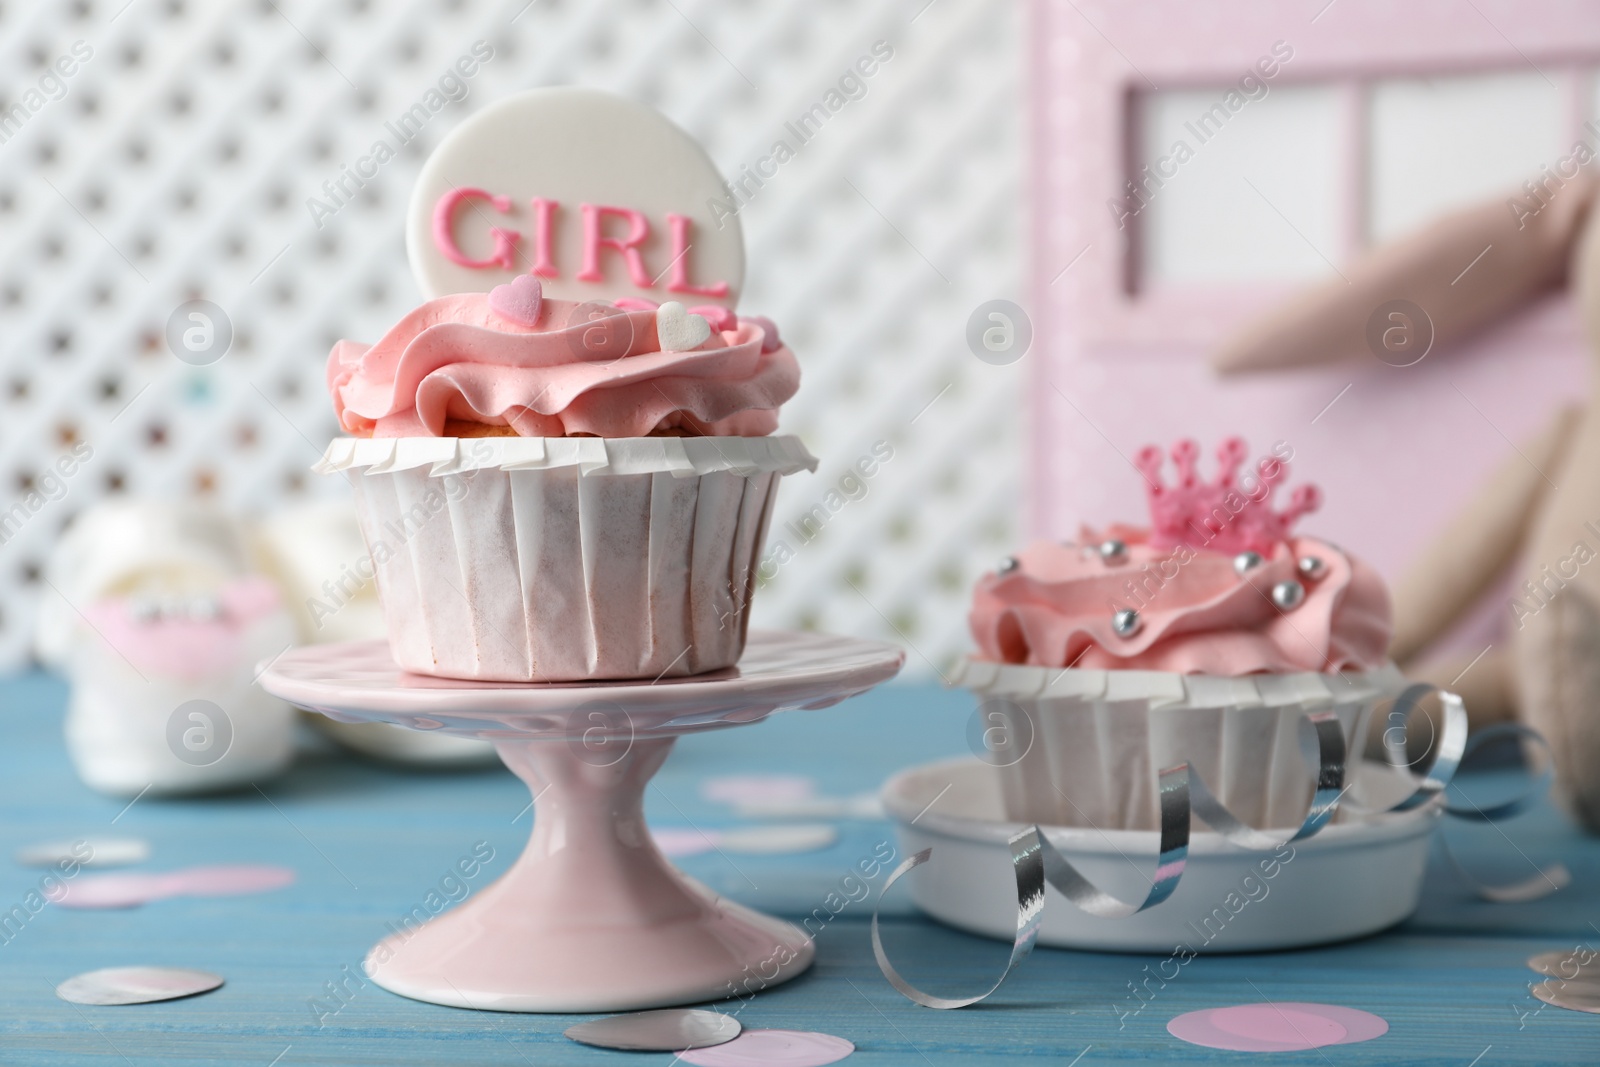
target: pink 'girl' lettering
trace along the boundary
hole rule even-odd
[[[574,278],[586,282],[604,282],[603,254],[621,255],[631,281],[639,289],[654,289],[663,274],[667,277],[666,291],[715,298],[726,298],[731,288],[726,280],[699,285],[691,280],[691,250],[693,246],[693,219],[673,212],[666,215],[670,260],[660,275],[651,271],[645,262],[642,248],[652,232],[649,220],[637,209],[584,202],[579,205],[582,241],[580,268]],[[530,235],[532,260],[526,272],[544,278],[558,278],[563,274],[556,260],[556,233],[562,211],[560,201],[542,197],[530,198],[529,207],[532,218],[532,235],[495,225],[488,230],[494,246],[484,259],[471,258],[459,245],[455,231],[463,202],[483,200],[501,214],[512,213],[512,199],[475,188],[454,188],[439,197],[433,215],[433,237],[436,248],[449,262],[471,269],[517,269],[519,241]],[[620,220],[625,233],[608,232],[607,220]]]

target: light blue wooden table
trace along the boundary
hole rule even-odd
[[[507,772],[413,774],[323,753],[262,788],[202,801],[141,800],[130,808],[86,790],[71,773],[60,739],[64,686],[34,674],[0,684],[0,911],[23,898],[40,877],[9,859],[20,844],[92,834],[137,835],[153,843],[149,871],[206,863],[271,863],[293,867],[299,880],[287,890],[230,899],[170,900],[127,911],[70,911],[49,905],[0,945],[0,1064],[390,1065],[671,1063],[671,1056],[609,1052],[577,1046],[560,1036],[573,1017],[477,1013],[411,1002],[350,978],[367,949],[482,841],[495,852],[478,888],[517,855],[529,830],[526,789]],[[1267,1057],[1281,1064],[1600,1064],[1600,1018],[1543,1007],[1528,994],[1530,953],[1600,940],[1600,846],[1545,807],[1500,829],[1449,827],[1459,852],[1485,876],[1530,873],[1523,856],[1564,861],[1575,875],[1573,886],[1541,903],[1494,905],[1477,901],[1435,857],[1420,914],[1397,929],[1362,942],[1310,951],[1197,959],[1140,1014],[1120,1020],[1116,1010],[1146,959],[1041,949],[985,1004],[951,1013],[922,1009],[902,999],[878,975],[868,941],[869,904],[851,905],[818,936],[817,964],[807,976],[730,1009],[748,1026],[817,1029],[847,1037],[859,1047],[849,1064],[920,1065],[1011,1063],[1245,1063],[1260,1056],[1198,1049],[1168,1036],[1164,1024],[1183,1011],[1266,999],[1323,1001],[1377,1012],[1391,1023],[1388,1035],[1372,1042]],[[970,697],[932,687],[892,686],[832,709],[785,714],[761,725],[685,738],[651,789],[647,808],[654,826],[730,825],[728,809],[698,796],[702,779],[728,773],[800,771],[836,795],[871,789],[900,766],[964,752]],[[727,859],[712,853],[681,860],[683,868],[729,897],[795,919],[813,911],[853,864],[891,834],[884,822],[842,822],[838,845],[810,855]],[[885,907],[887,943],[902,972],[923,987],[951,995],[983,989],[1004,963],[1006,946],[944,929],[910,912],[897,885]],[[228,984],[210,995],[158,1005],[81,1008],[56,999],[53,985],[80,971],[129,963],[190,966],[222,973]],[[329,999],[329,983],[344,985],[343,1003]]]

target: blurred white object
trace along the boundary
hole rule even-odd
[[[95,790],[120,795],[199,792],[246,784],[280,772],[292,759],[294,716],[288,705],[254,686],[254,665],[281,653],[294,642],[294,626],[273,583],[250,573],[247,553],[237,525],[219,510],[204,504],[120,500],[87,510],[57,547],[46,566],[51,590],[39,619],[38,646],[41,659],[66,671],[72,684],[65,730],[69,752],[82,779]]]
[[[438,767],[460,767],[498,763],[498,757],[491,743],[477,739],[420,733],[387,723],[337,723],[324,717],[307,714],[307,718],[321,732],[350,749],[373,757],[398,763]]]
[[[314,644],[385,637],[386,632],[370,559],[352,501],[332,500],[306,503],[278,511],[251,530],[253,548],[263,570],[277,582],[299,630],[298,644]],[[306,719],[321,732],[354,751],[395,762],[429,766],[455,766],[498,762],[492,744],[476,739],[418,732],[383,723],[338,723],[318,714]]]
[[[252,619],[222,618],[173,623],[167,615],[130,624],[150,632],[144,641],[181,642],[156,632],[164,628],[203,626],[228,633],[214,656],[194,658],[192,668],[180,672],[129,649],[131,633],[85,634],[67,661],[72,688],[66,725],[68,749],[83,781],[101,792],[123,795],[199,792],[246,784],[273,776],[290,764],[294,750],[293,709],[255,686],[253,666],[292,645],[294,628],[276,602],[266,614]],[[130,600],[109,600],[96,606],[101,612],[130,611]]]
[[[383,615],[367,563],[368,555],[351,501],[331,500],[306,503],[280,510],[264,519],[250,531],[255,553],[264,572],[277,581],[298,629],[300,643],[319,643],[384,637]]]
[[[235,522],[217,509],[197,504],[176,504],[144,500],[118,499],[100,503],[79,515],[48,557],[46,571],[49,586],[41,600],[35,637],[37,655],[46,664],[64,670],[83,627],[80,609],[99,599],[144,592],[153,596],[205,593],[246,572],[248,564]]]

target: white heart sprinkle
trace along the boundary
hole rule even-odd
[[[660,305],[656,312],[656,326],[660,351],[689,351],[697,348],[709,338],[711,330],[706,319],[698,315],[688,313],[684,305],[675,301],[668,301]]]

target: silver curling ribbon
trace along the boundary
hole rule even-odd
[[[1200,781],[1186,763],[1160,771],[1158,782],[1160,832],[1157,865],[1150,889],[1141,901],[1126,902],[1092,884],[1045,836],[1037,824],[1022,833],[1034,837],[1043,860],[1043,875],[1048,884],[1080,910],[1102,919],[1125,919],[1165,901],[1176,890],[1186,865],[1191,823],[1191,788]]]
[[[1443,794],[1459,767],[1466,750],[1468,722],[1462,699],[1457,695],[1427,683],[1416,683],[1409,686],[1396,697],[1385,718],[1385,727],[1382,737],[1383,749],[1389,764],[1419,779],[1416,790],[1403,800],[1382,810],[1390,812],[1401,812],[1415,809]],[[1438,692],[1444,722],[1430,761],[1419,777],[1413,769],[1406,754],[1410,717],[1425,697]]]
[[[1548,742],[1536,731],[1522,724],[1496,724],[1471,737],[1464,747],[1459,761],[1462,765],[1487,742],[1506,737],[1517,737],[1544,750],[1546,756],[1545,769],[1522,793],[1484,808],[1463,795],[1464,804],[1446,804],[1443,811],[1448,816],[1466,821],[1492,824],[1516,815],[1546,795],[1553,778],[1553,762],[1550,758]],[[1569,869],[1558,861],[1541,868],[1529,861],[1537,873],[1523,880],[1506,883],[1488,883],[1474,876],[1460,863],[1450,846],[1447,834],[1442,826],[1438,837],[1441,851],[1459,877],[1480,897],[1493,903],[1517,903],[1538,900],[1569,885],[1573,879]],[[1510,845],[1527,858],[1502,830],[1498,830]],[[1455,698],[1456,707],[1460,706],[1459,698]]]
[[[1382,747],[1389,764],[1418,780],[1417,788],[1409,797],[1383,810],[1393,812],[1411,810],[1444,795],[1452,780],[1471,755],[1489,741],[1512,736],[1540,747],[1548,755],[1548,743],[1535,730],[1519,724],[1498,724],[1469,737],[1467,717],[1462,699],[1456,694],[1426,683],[1409,685],[1396,699],[1386,715]],[[1516,903],[1540,899],[1571,883],[1571,872],[1559,862],[1540,868],[1528,879],[1502,884],[1486,883],[1466,871],[1451,849],[1442,827],[1438,839],[1446,859],[1459,877],[1483,899],[1498,903]],[[1554,775],[1549,759],[1544,770],[1522,793],[1485,808],[1467,799],[1465,804],[1443,804],[1443,812],[1449,816],[1471,822],[1494,823],[1520,813],[1545,795]],[[1440,702],[1443,724],[1426,769],[1419,774],[1412,768],[1407,752],[1410,718],[1423,699],[1436,693]]]
[[[1252,851],[1273,851],[1287,842],[1312,837],[1332,819],[1346,790],[1347,752],[1343,733],[1336,714],[1327,711],[1308,714],[1300,720],[1302,747],[1316,768],[1316,782],[1308,809],[1299,826],[1293,832],[1270,834],[1251,827],[1228,810],[1196,774],[1192,785],[1192,812],[1232,845]]]
[[[1124,919],[1163,902],[1175,892],[1185,867],[1192,817],[1198,817],[1231,844],[1249,851],[1274,851],[1287,842],[1312,837],[1333,817],[1345,792],[1346,744],[1339,721],[1331,711],[1308,714],[1301,721],[1303,747],[1317,769],[1315,789],[1299,826],[1288,832],[1268,833],[1250,826],[1233,814],[1211,791],[1200,774],[1184,763],[1161,772],[1159,782],[1160,842],[1156,873],[1149,893],[1137,904],[1126,903],[1092,885],[1037,828],[1044,859],[1044,874],[1048,884],[1079,909],[1102,919]]]
[[[1175,892],[1186,863],[1191,817],[1198,817],[1231,844],[1248,851],[1269,851],[1316,834],[1333,819],[1346,794],[1347,754],[1343,731],[1333,712],[1316,712],[1303,717],[1302,742],[1316,770],[1316,784],[1300,826],[1288,832],[1268,833],[1250,826],[1230,812],[1186,762],[1159,773],[1160,852],[1150,890],[1140,902],[1126,902],[1092,884],[1045,836],[1037,825],[1019,831],[1010,840],[1017,894],[1017,930],[1008,964],[998,980],[981,995],[943,999],[916,989],[893,969],[882,946],[877,917],[883,896],[901,876],[932,859],[930,847],[905,860],[889,877],[874,909],[872,931],[874,955],[884,976],[897,991],[921,1006],[944,1009],[966,1007],[992,995],[1034,948],[1041,920],[1045,882],[1085,913],[1108,919],[1126,918],[1163,902]],[[1397,813],[1415,809],[1442,797],[1464,760],[1488,740],[1512,734],[1549,749],[1538,733],[1519,725],[1499,725],[1468,739],[1467,716],[1460,696],[1426,683],[1416,683],[1401,691],[1389,709],[1382,741],[1388,762],[1414,778],[1414,790],[1398,802],[1370,813]],[[1441,832],[1440,843],[1451,865],[1483,898],[1498,902],[1533,901],[1570,883],[1570,871],[1557,862],[1524,881],[1498,886],[1480,882],[1460,867]],[[1405,758],[1407,722],[1423,700],[1436,692],[1440,701],[1444,726],[1424,771],[1417,773]],[[1490,824],[1521,811],[1543,794],[1552,776],[1549,769],[1523,794],[1489,807],[1442,805],[1446,815]]]
[[[882,945],[879,922],[879,912],[883,897],[903,875],[929,861],[933,848],[926,848],[908,857],[889,876],[874,907],[871,924],[871,941],[877,965],[888,982],[902,995],[921,1006],[938,1009],[956,1009],[980,1002],[999,989],[1015,968],[1030,955],[1036,943],[1044,902],[1044,878],[1037,827],[1021,830],[1009,839],[1015,878],[1017,905],[1017,927],[1009,959],[1005,968],[993,985],[978,995],[960,998],[943,998],[921,991],[905,980],[892,965]]]
[[[1317,769],[1316,787],[1300,826],[1292,833],[1269,835],[1246,825],[1222,804],[1186,762],[1159,772],[1158,797],[1160,816],[1159,855],[1149,891],[1139,902],[1127,902],[1094,885],[1047,839],[1038,825],[1024,828],[1009,839],[1017,899],[1017,924],[1010,957],[1002,974],[986,991],[972,997],[942,998],[913,987],[891,964],[883,947],[879,927],[879,911],[884,896],[902,876],[932,859],[931,846],[903,860],[886,881],[874,909],[870,931],[875,959],[886,980],[906,998],[922,1006],[939,1009],[961,1008],[984,1000],[994,993],[1035,947],[1042,917],[1045,882],[1085,913],[1104,919],[1124,919],[1162,903],[1176,891],[1186,865],[1192,815],[1198,815],[1227,840],[1246,849],[1266,851],[1278,848],[1282,843],[1314,835],[1332,817],[1342,796],[1347,750],[1337,718],[1329,711],[1305,716],[1311,727],[1304,736],[1310,741]]]
[[[1008,963],[996,981],[981,994],[959,998],[939,997],[916,988],[902,977],[888,959],[880,938],[879,913],[884,896],[902,876],[931,859],[932,847],[924,849],[905,859],[888,877],[873,910],[870,935],[876,962],[885,979],[902,995],[921,1006],[938,1009],[960,1008],[985,1000],[998,989],[1035,947],[1043,910],[1045,882],[1088,913],[1105,918],[1125,918],[1162,902],[1176,889],[1186,862],[1190,830],[1189,807],[1190,771],[1186,763],[1161,771],[1158,782],[1161,826],[1157,868],[1149,891],[1141,902],[1129,904],[1093,885],[1046,839],[1037,824],[1020,830],[1009,839],[1017,901],[1016,930]]]

